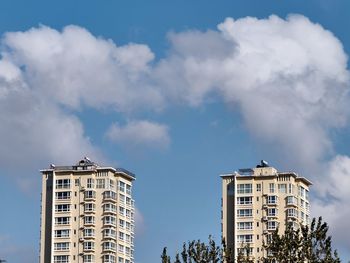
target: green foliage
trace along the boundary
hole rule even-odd
[[[220,263],[224,262],[224,258],[229,259],[228,255],[224,256],[224,250],[215,244],[215,242],[210,236],[208,244],[200,241],[201,240],[191,241],[183,244],[182,252],[176,254],[174,263]],[[167,254],[165,247],[161,256],[162,260],[162,263],[171,263],[171,258]],[[229,263],[234,261],[226,261]]]
[[[271,263],[275,262],[286,263],[341,263],[336,251],[333,252],[331,244],[331,237],[327,235],[328,227],[327,223],[323,222],[320,216],[316,224],[316,219],[314,218],[310,226],[301,226],[301,229],[294,230],[291,225],[287,225],[284,235],[278,235],[278,229],[273,233],[270,242],[264,244],[264,248],[267,253],[266,257],[262,258],[262,263]]]
[[[253,263],[255,262],[253,257],[251,255],[251,247],[249,243],[246,244],[242,243],[241,248],[239,250],[237,257],[237,263]]]
[[[263,263],[341,263],[336,251],[332,250],[331,237],[327,235],[328,229],[327,223],[323,222],[321,216],[317,221],[314,217],[310,226],[303,226],[295,230],[291,225],[287,225],[284,234],[279,235],[277,230],[273,232],[270,241],[262,245],[266,255],[258,260]],[[254,263],[255,259],[250,254],[250,244],[243,244],[237,256],[236,261],[232,250],[228,249],[224,241],[220,248],[210,236],[208,244],[201,242],[200,240],[192,241],[183,244],[182,252],[176,254],[175,261],[171,261],[171,259],[167,254],[167,250],[165,247],[161,256],[162,263]]]

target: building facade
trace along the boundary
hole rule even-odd
[[[303,177],[298,176],[295,172],[278,172],[275,168],[268,166],[267,162],[261,160],[261,164],[255,168],[241,169],[237,172],[221,175],[222,181],[222,235],[225,240],[228,247],[234,254],[236,258],[240,249],[249,244],[250,254],[257,262],[260,257],[266,256],[266,252],[262,249],[264,241],[266,243],[274,230],[278,229],[279,233],[283,233],[287,224],[292,224],[293,228],[298,228],[302,224],[309,224],[310,216],[309,188],[312,184],[310,181]]]
[[[132,197],[132,184],[135,179],[135,175],[124,169],[108,167],[101,167],[87,159],[86,157],[73,166],[52,166],[48,169],[41,170],[42,176],[41,227],[40,258],[40,263],[85,263],[89,262],[116,263],[133,263],[134,245],[134,201]]]

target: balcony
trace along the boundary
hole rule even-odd
[[[93,190],[87,190],[89,191],[85,191],[84,194],[84,200],[87,201],[92,201],[96,200],[96,192]]]
[[[95,224],[95,220],[85,220],[87,217],[84,218],[84,225],[87,226],[94,226]]]
[[[113,203],[117,201],[117,196],[115,192],[113,191],[105,191],[103,194],[103,201],[105,202],[110,201],[114,202]]]
[[[105,204],[103,207],[103,214],[109,214],[116,215],[117,213],[116,206],[113,204]]]
[[[287,209],[286,211],[287,221],[290,220],[297,220],[298,218],[298,213],[296,209]]]
[[[286,206],[295,207],[299,206],[298,205],[296,197],[292,196],[287,196],[286,199]]]
[[[103,253],[116,252],[116,244],[113,242],[105,242],[107,243],[103,243]]]
[[[87,247],[84,246],[83,251],[89,253],[90,252],[94,252],[95,250],[95,248],[93,246]]]
[[[111,226],[115,227],[116,225],[116,217],[112,216],[105,216],[103,219],[103,223],[104,227],[107,226]]]

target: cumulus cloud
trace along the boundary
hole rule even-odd
[[[109,129],[106,134],[106,135],[111,141],[119,144],[126,145],[133,147],[145,146],[153,148],[167,148],[170,143],[170,137],[168,133],[168,127],[165,125],[157,123],[144,120],[139,121],[130,121],[124,126],[119,125],[118,123],[114,123]]]
[[[27,82],[31,87],[35,87],[36,92],[43,94],[51,100],[72,108],[76,109],[84,105],[97,108],[113,107],[120,111],[128,111],[141,108],[143,106],[162,108],[161,97],[157,91],[139,83],[147,82],[149,68],[148,64],[154,57],[148,46],[136,44],[130,44],[118,47],[110,40],[95,37],[83,28],[76,26],[67,26],[61,32],[44,26],[39,28],[34,28],[25,32],[17,32],[7,33],[3,39],[3,43],[6,49],[2,56],[8,60],[12,61],[18,66],[24,68],[23,73]]]
[[[193,31],[173,33],[169,36],[172,46],[169,56],[160,61],[155,70],[155,76],[162,85],[168,88],[166,96],[193,105],[203,105],[212,94],[218,95],[228,105],[239,109],[246,127],[250,134],[254,137],[263,154],[268,154],[286,168],[296,170],[315,182],[314,190],[316,194],[314,215],[326,215],[326,219],[331,224],[339,246],[348,234],[343,227],[349,215],[345,208],[350,197],[350,192],[345,186],[350,179],[350,165],[348,156],[337,156],[330,135],[332,131],[348,125],[349,111],[349,72],[347,68],[347,57],[339,40],[329,31],[300,15],[292,15],[284,19],[274,16],[264,19],[260,19],[249,17],[236,20],[228,18],[218,26],[218,30],[205,32]]]
[[[247,128],[254,137],[270,146],[270,149],[283,154],[281,160],[295,160],[289,165],[307,168],[315,168],[326,153],[333,149],[327,130],[344,126],[347,120],[349,111],[347,106],[348,96],[349,73],[346,68],[347,58],[338,39],[330,32],[300,15],[292,15],[285,20],[273,15],[265,20],[248,17],[236,20],[228,18],[218,26],[218,31],[198,32],[194,31],[174,33],[169,37],[172,44],[170,56],[162,60],[154,71],[161,85],[168,87],[170,96],[186,101],[192,105],[203,104],[212,93],[217,94],[230,105],[238,105]],[[271,149],[271,145],[277,145],[282,149]]]

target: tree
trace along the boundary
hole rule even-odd
[[[327,233],[329,228],[326,222],[322,222],[321,216],[317,221],[314,217],[310,226],[302,226],[298,229],[294,229],[291,224],[287,224],[284,234],[278,235],[278,229],[272,233],[271,237],[268,242],[263,244],[263,249],[267,252],[265,256],[259,258],[259,262],[268,263],[341,263],[336,251],[332,249],[331,237]],[[183,244],[182,252],[176,254],[174,263],[254,263],[254,258],[250,256],[251,248],[249,244],[243,244],[236,258],[232,250],[227,247],[224,240],[221,247],[216,245],[215,241],[209,235],[209,240],[208,244],[201,242],[200,240],[192,241]],[[167,254],[167,250],[165,247],[161,256],[162,263],[172,263],[171,259]]]
[[[322,217],[319,217],[316,224],[316,220],[314,217],[310,226],[301,226],[300,229],[295,230],[290,224],[288,224],[283,235],[278,235],[278,229],[273,233],[269,242],[262,247],[268,252],[266,256],[262,258],[262,262],[267,263],[277,262],[284,263],[302,263],[306,262],[311,263],[340,263],[340,260],[337,254],[337,251],[332,251],[331,241],[331,237],[326,234],[329,228],[326,222],[322,222]]]
[[[182,252],[176,254],[174,263],[223,263],[225,258],[226,260],[225,262],[229,263],[234,262],[230,257],[228,253],[224,253],[224,249],[217,245],[215,241],[209,235],[209,240],[208,244],[204,243],[199,240],[189,241],[188,243],[184,243],[182,248]],[[167,254],[167,250],[165,247],[161,256],[162,263],[171,263],[171,258]],[[223,243],[223,247],[227,247]]]
[[[244,244],[243,242],[241,245],[241,247],[238,251],[237,259],[237,263],[253,263],[255,262],[253,257],[251,256],[252,252],[251,247],[249,243]],[[225,262],[227,262],[226,260]]]

